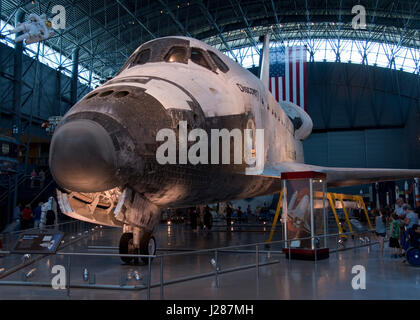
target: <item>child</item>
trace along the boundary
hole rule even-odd
[[[399,242],[400,233],[400,229],[398,216],[394,213],[391,216],[390,232],[390,236],[389,245],[392,249],[392,253],[391,258],[398,258],[398,256],[396,252],[397,247],[398,248],[398,252],[400,256],[402,253],[402,249]]]
[[[375,209],[374,212],[376,217],[375,220],[375,228],[376,234],[378,238],[380,246],[380,255],[383,256],[384,242],[384,240],[386,236],[386,218],[382,211],[383,210],[379,210]]]

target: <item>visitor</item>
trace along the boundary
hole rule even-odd
[[[414,224],[410,231],[410,246],[415,248],[420,249],[420,225],[416,224]]]
[[[28,229],[32,227],[31,225],[33,216],[33,213],[29,204],[25,206],[25,207],[21,214],[21,229],[23,230]]]
[[[404,224],[405,224],[407,229],[410,229],[415,224],[419,224],[419,218],[417,214],[412,210],[410,205],[406,204],[405,203],[404,208],[405,215]]]
[[[243,218],[243,213],[240,206],[238,206],[237,213],[237,219],[239,223],[242,222]]]
[[[41,169],[39,173],[40,184],[40,188],[43,188],[44,187],[45,177],[45,172]]]
[[[383,256],[384,242],[384,241],[386,234],[386,218],[382,211],[380,210],[375,209],[375,217],[376,215],[375,222],[375,232],[377,237],[378,237],[380,248],[380,253],[381,257]]]
[[[403,215],[404,215],[404,208],[403,210],[404,201],[402,197],[399,197],[396,201],[394,212],[399,217]]]
[[[419,220],[417,214],[411,209],[410,205],[406,204],[403,206],[404,212],[404,219],[401,219],[401,245],[403,250],[406,251],[409,247],[410,246],[409,239],[409,232],[412,227],[414,224],[418,224]]]
[[[195,231],[197,227],[197,216],[194,208],[189,208],[190,225],[191,225],[192,230]]]
[[[389,245],[392,249],[392,253],[391,258],[398,258],[396,251],[398,248],[398,252],[401,257],[402,253],[402,248],[401,248],[399,239],[400,237],[400,225],[398,217],[396,213],[394,213],[391,217],[390,232],[390,236]]]
[[[228,202],[226,209],[226,222],[228,230],[230,230],[231,224],[231,219],[233,211],[229,203]]]
[[[34,220],[34,228],[39,228],[40,222],[41,221],[42,209],[43,202],[39,202],[37,207],[33,210]]]
[[[419,219],[420,219],[420,206],[417,206],[415,209],[415,213],[416,213]]]
[[[251,215],[252,215],[252,211],[250,206],[249,203],[246,210],[243,214],[243,216],[244,222],[248,223],[248,220]]]
[[[204,226],[207,230],[211,230],[212,226],[212,222],[213,218],[211,212],[210,213],[210,208],[207,204],[204,210],[204,216],[203,218],[204,222]]]
[[[55,224],[55,214],[53,210],[48,210],[46,216],[46,226],[51,226]]]
[[[46,201],[41,207],[41,217],[39,227],[40,229],[44,229],[46,227],[47,213],[50,209],[51,211],[51,201]]]
[[[37,174],[35,170],[36,169],[33,169],[30,175],[31,176],[30,180],[31,178],[31,188],[34,188],[35,181],[37,178]]]
[[[203,229],[203,222],[200,206],[197,206],[196,209],[197,225],[201,228],[199,229]]]
[[[251,215],[252,217],[252,210],[250,204],[248,204],[246,211],[247,218],[246,219],[248,222],[248,219]]]
[[[53,196],[49,197],[48,201],[49,201],[51,206],[51,210],[54,212],[55,218],[55,225],[57,225],[58,221],[58,213],[57,202]]]

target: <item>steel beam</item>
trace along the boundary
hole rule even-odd
[[[14,122],[13,135],[17,142],[18,147],[20,145],[21,127],[22,127],[21,110],[22,104],[21,100],[22,92],[22,75],[23,43],[19,42],[15,44],[14,57],[14,72],[13,95],[14,117]],[[14,177],[14,186],[13,203],[11,215],[8,212],[7,220],[7,224],[11,221],[15,208],[17,204],[18,192],[18,185],[19,167]],[[18,9],[16,13],[15,20],[15,25],[24,21],[25,14],[22,9]],[[16,37],[20,36],[23,33],[17,33]]]
[[[168,14],[174,22],[178,27],[183,34],[189,37],[193,37],[192,36],[180,22],[174,15],[166,3],[162,0],[158,0],[159,3],[164,7]]]
[[[139,24],[152,38],[156,38],[156,35],[152,32],[151,32],[149,28],[144,25],[127,7],[119,0],[116,0],[117,3]]]
[[[79,55],[79,52],[80,48],[78,47],[73,50],[72,57],[72,75],[71,79],[70,100],[72,105],[73,105],[77,102],[78,76]]]
[[[202,0],[199,1],[198,5],[203,14],[205,15],[207,19],[213,26],[216,30],[220,39],[225,46],[225,47],[231,54],[235,59],[237,62],[237,57],[233,52],[230,46],[227,42],[222,33],[218,25],[212,16],[209,11],[204,5],[202,1]]]

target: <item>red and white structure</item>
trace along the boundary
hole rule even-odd
[[[307,67],[307,50],[305,46],[294,46],[292,47],[285,47],[271,48],[274,54],[269,55],[271,59],[270,72],[270,77],[269,90],[277,101],[290,101],[306,110]]]

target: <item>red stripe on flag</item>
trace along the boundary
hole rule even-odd
[[[284,77],[282,77],[282,100],[286,100],[285,88],[285,84],[286,78]]]
[[[272,94],[272,87],[271,82],[271,78],[269,78],[269,90]]]
[[[279,78],[277,77],[275,77],[275,97],[276,101],[279,101]]]
[[[300,64],[299,66],[300,59],[298,59],[295,61],[296,67],[296,86],[297,94],[296,92],[297,98],[297,105],[300,106],[300,73],[299,75],[300,69]],[[298,50],[297,52],[299,52]]]
[[[304,103],[304,110],[307,111],[307,63],[305,60],[303,64],[304,68]]]
[[[289,80],[288,78],[289,84],[289,101],[293,102],[293,60],[292,53],[293,55],[293,49],[291,46],[289,49]]]

